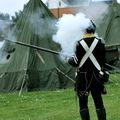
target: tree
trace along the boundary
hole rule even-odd
[[[9,21],[10,20],[10,16],[7,12],[6,14],[0,13],[0,19],[2,20]]]

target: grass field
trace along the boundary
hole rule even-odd
[[[12,93],[0,93],[0,120],[80,120],[78,104],[76,101],[75,96],[74,90],[72,89],[67,89],[65,90],[49,91],[35,92],[31,92],[27,93],[27,92],[21,94],[21,96],[19,96],[18,92]],[[120,120],[120,74],[115,74],[110,76],[111,82],[110,84],[106,85],[106,86],[108,93],[108,94],[103,96],[104,101],[107,113],[107,120]],[[97,120],[95,109],[91,95],[89,98],[89,106],[90,110],[91,120]]]

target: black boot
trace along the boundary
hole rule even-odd
[[[84,109],[80,111],[80,113],[82,120],[90,120],[89,110],[88,109]]]
[[[104,108],[100,108],[102,109],[98,109],[96,110],[97,114],[98,120],[106,120],[106,112]]]

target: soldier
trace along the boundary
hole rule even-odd
[[[85,33],[83,39],[82,39],[77,42],[75,54],[74,56],[68,59],[68,63],[74,67],[77,67],[76,78],[75,90],[76,90],[79,101],[80,113],[82,120],[90,120],[89,110],[88,105],[88,98],[90,91],[93,99],[96,109],[98,120],[106,120],[106,113],[105,108],[103,103],[102,94],[106,94],[106,90],[104,86],[101,82],[99,78],[98,79],[98,74],[101,74],[102,76],[102,73],[100,69],[104,66],[106,60],[105,59],[105,45],[101,39],[96,37],[94,35],[96,27],[93,22],[92,22],[90,26],[85,30]],[[89,51],[88,53],[86,52]],[[86,54],[88,55],[85,55]]]

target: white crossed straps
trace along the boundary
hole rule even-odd
[[[80,43],[86,52],[82,59],[81,60],[79,66],[79,68],[82,67],[82,66],[89,57],[90,59],[96,68],[101,72],[102,72],[101,69],[101,68],[98,62],[93,54],[94,53],[92,53],[98,42],[99,41],[95,38],[93,42],[89,48],[88,46],[84,40],[81,40]]]

